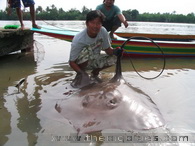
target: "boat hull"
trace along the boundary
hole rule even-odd
[[[190,41],[195,40],[195,35],[187,35],[171,34],[157,34],[141,33],[130,33],[120,32],[116,32],[116,35],[120,36],[118,37],[128,38],[133,37],[137,36],[135,37],[141,36],[150,38],[154,40],[167,41]]]
[[[183,42],[163,41],[155,41],[155,42],[163,51],[163,54],[155,44],[150,41],[146,40],[129,40],[124,47],[124,52],[123,56],[127,56],[127,57],[131,56],[140,57],[159,57],[163,55],[164,54],[167,57],[195,57],[195,42]],[[46,35],[57,38],[72,42],[73,37],[78,33],[78,31],[66,30],[50,29],[46,28],[38,29],[33,28],[32,31]],[[123,38],[117,36],[117,39],[113,40],[112,41],[112,46],[113,48],[121,46],[127,39]]]
[[[158,41],[159,42],[155,41],[155,42],[160,48],[160,49],[153,43],[151,41],[139,40],[134,40],[127,42],[124,48],[124,56],[128,56],[145,57],[158,57],[164,55],[167,57],[195,57],[195,43],[189,42],[176,42]],[[116,47],[121,45],[121,41],[114,40],[112,44],[113,47]],[[161,51],[162,49],[162,53]]]

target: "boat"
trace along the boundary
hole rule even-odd
[[[181,34],[183,35],[177,34],[159,34],[143,33],[131,33],[127,32],[129,33],[123,32],[116,32],[116,36],[117,35],[124,38],[135,37],[136,35],[136,37],[140,36],[147,37],[154,40],[169,41],[191,41],[195,40],[195,35],[187,35]]]
[[[33,48],[33,44],[34,40],[33,37],[33,33],[30,29],[26,29],[22,31],[18,29],[8,29],[0,28],[0,57],[6,55],[7,55],[14,52],[21,51],[23,52],[31,50]]]
[[[181,42],[173,41],[151,41],[151,40],[144,37],[143,36],[144,40],[136,39],[136,37],[135,37],[131,39],[127,42],[127,38],[123,38],[116,35],[115,34],[116,38],[112,40],[112,47],[114,48],[119,47],[125,42],[123,57],[130,57],[128,56],[134,57],[162,57],[162,55],[166,57],[195,57],[195,42],[191,41],[192,42],[188,42],[180,41]],[[76,30],[60,29],[54,27],[46,26],[48,27],[43,27],[40,29],[32,28],[31,30],[34,32],[46,35],[64,40],[69,41],[71,42],[73,38],[79,31]]]

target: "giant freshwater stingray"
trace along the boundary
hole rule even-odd
[[[67,99],[60,101],[56,104],[55,109],[66,119],[71,123],[78,133],[87,133],[109,129],[133,130],[142,130],[151,129],[163,126],[165,122],[162,116],[155,103],[151,99],[150,97],[140,90],[132,86],[126,82],[122,76],[121,67],[121,58],[122,57],[118,56],[116,66],[116,71],[114,77],[109,81],[88,86],[78,91],[77,93],[73,94]]]

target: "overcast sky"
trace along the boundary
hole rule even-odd
[[[115,4],[119,6],[121,9],[122,10],[136,9],[141,13],[147,12],[154,13],[161,12],[159,13],[164,13],[166,12],[171,13],[175,11],[176,11],[177,14],[187,14],[192,12],[195,13],[195,0],[115,0]],[[53,4],[58,8],[62,8],[66,11],[72,9],[70,8],[75,8],[79,10],[81,10],[83,6],[86,6],[88,8],[95,9],[97,5],[102,3],[104,1],[102,0],[34,0],[36,4],[35,7],[40,6],[42,6],[45,10],[46,6],[50,6]],[[6,1],[8,0],[0,0],[0,9],[4,10],[6,6]]]

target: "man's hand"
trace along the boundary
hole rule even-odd
[[[123,23],[126,29],[128,26],[128,22],[125,20]]]
[[[119,48],[121,47],[116,47],[118,48],[113,49],[113,54],[116,56],[121,56],[123,52],[123,49]]]
[[[80,70],[81,71],[78,71],[76,76],[72,83],[70,84],[74,87],[77,88],[81,88],[86,86],[90,84],[90,79],[88,74],[84,71]]]

